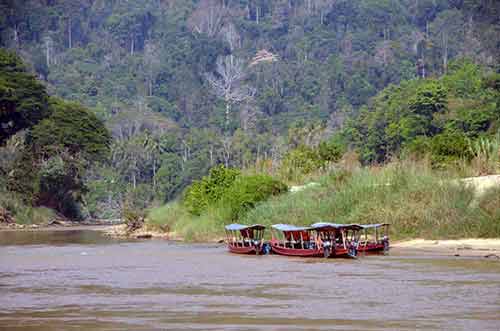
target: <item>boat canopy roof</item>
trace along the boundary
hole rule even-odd
[[[251,229],[257,230],[261,230],[265,229],[265,226],[263,225],[257,224],[249,225],[245,225],[234,223],[225,226],[225,229],[231,231],[237,231]]]
[[[309,227],[303,227],[287,224],[278,224],[272,225],[272,229],[273,228],[279,231],[286,232],[305,231],[309,231],[313,230],[317,231],[333,229],[346,229],[361,230],[362,226],[355,224],[341,224],[325,222],[319,222],[313,224]]]
[[[391,224],[385,223],[380,223],[376,224],[372,224],[360,225],[363,229],[366,229],[377,228],[385,226],[389,226]]]
[[[309,227],[301,227],[293,225],[287,224],[275,224],[271,227],[279,231],[286,232],[305,231],[313,230],[313,228]]]
[[[337,229],[344,229],[361,230],[363,227],[357,224],[342,224],[326,222],[319,222],[311,225],[311,229],[312,228],[316,230],[320,230]]]

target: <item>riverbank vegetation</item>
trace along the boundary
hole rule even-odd
[[[55,218],[56,214],[72,219],[81,219],[85,217],[80,208],[86,188],[84,180],[86,169],[95,162],[105,160],[109,151],[110,135],[103,123],[91,112],[79,104],[48,96],[44,85],[40,84],[18,57],[13,53],[0,49],[0,143],[4,145],[0,150],[0,206],[5,214],[9,213],[19,223],[43,223]]]
[[[395,239],[422,238],[434,239],[471,238],[495,238],[500,236],[500,212],[499,188],[494,188],[480,195],[476,194],[475,187],[456,180],[458,170],[441,171],[433,169],[429,162],[399,161],[382,166],[347,168],[340,166],[320,176],[311,178],[317,184],[296,192],[289,192],[269,199],[257,205],[236,220],[245,224],[263,224],[268,226],[279,223],[287,223],[306,226],[319,221],[331,221],[341,223],[391,223],[391,236]],[[148,217],[148,225],[158,229],[165,225],[178,236],[190,240],[210,240],[223,238],[222,226],[230,222],[225,206],[215,206],[199,216],[190,214],[179,200],[151,211]]]
[[[476,196],[472,186],[467,186],[453,179],[452,174],[433,171],[427,165],[410,162],[395,162],[382,167],[362,168],[351,171],[337,170],[319,179],[320,186],[284,196],[262,204],[257,208],[248,213],[242,221],[249,224],[259,222],[268,225],[285,221],[292,224],[307,225],[320,220],[342,223],[391,223],[391,233],[394,239],[411,238],[487,238],[500,236],[499,200],[496,196],[497,190],[482,196]]]

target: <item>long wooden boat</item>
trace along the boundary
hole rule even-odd
[[[389,224],[385,223],[375,224],[359,225],[363,228],[359,233],[359,237],[357,240],[358,244],[357,248],[358,252],[362,252],[366,253],[373,252],[386,252],[389,248]]]
[[[231,253],[244,254],[257,254],[268,253],[268,247],[264,245],[263,239],[265,228],[265,226],[258,224],[250,225],[234,224],[230,224],[225,227],[228,249]]]
[[[357,233],[362,228],[358,225],[352,224],[316,223],[309,227],[298,227],[293,225],[283,224],[277,224],[272,226],[272,238],[270,243],[272,252],[281,255],[307,257],[355,257],[357,254],[355,240]]]

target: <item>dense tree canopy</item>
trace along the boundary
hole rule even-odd
[[[76,103],[53,98],[50,102],[51,115],[32,128],[30,133],[29,142],[32,146],[36,154],[43,155],[53,155],[66,150],[70,155],[77,155],[87,160],[104,160],[108,155],[111,138],[109,132],[101,121],[92,113],[81,105]]]
[[[390,86],[374,98],[372,104],[364,109],[357,117],[350,121],[342,133],[347,141],[360,150],[362,159],[365,163],[384,162],[392,156],[397,156],[404,149],[410,152],[431,152],[437,157],[468,157],[467,141],[489,133],[495,134],[499,124],[498,101],[498,90],[488,74],[480,67],[468,61],[460,61],[451,64],[448,74],[438,79],[416,80],[405,82],[399,86]],[[491,88],[483,88],[489,81]]]
[[[104,161],[108,158],[111,135],[100,119],[93,113],[79,104],[48,96],[44,85],[37,80],[27,69],[20,59],[13,53],[0,50],[0,143],[9,142],[10,153],[2,151],[2,155],[9,153],[9,161],[1,164],[2,179],[0,183],[2,192],[6,185],[10,191],[20,194],[26,203],[53,208],[70,218],[81,218],[82,214],[80,207],[86,188],[84,179],[86,168],[96,161]],[[25,135],[15,135],[22,130],[26,131]]]
[[[20,59],[15,53],[0,49],[0,145],[4,144],[6,140],[18,131],[31,127],[49,114],[48,107],[48,97],[44,85],[37,80],[27,69]]]

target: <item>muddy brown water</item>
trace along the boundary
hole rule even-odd
[[[221,245],[191,245],[157,240],[145,241],[118,241],[105,238],[97,231],[7,232],[0,233],[0,330],[413,330],[417,329],[486,330],[500,330],[500,262],[496,260],[429,255],[421,256],[418,252],[393,250],[386,256],[368,256],[355,260],[290,258],[279,256],[244,256],[229,254]]]

